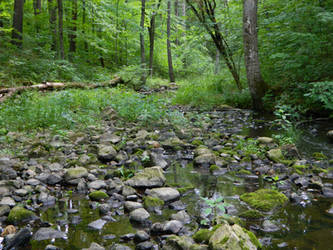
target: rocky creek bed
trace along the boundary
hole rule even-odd
[[[305,156],[293,145],[278,145],[272,138],[255,135],[248,139],[249,129],[254,130],[267,126],[265,122],[255,122],[250,111],[238,110],[224,110],[201,113],[181,110],[192,114],[190,126],[182,128],[168,125],[144,128],[135,124],[115,122],[117,118],[113,112],[108,111],[104,122],[99,126],[91,126],[82,132],[67,131],[60,135],[53,135],[48,132],[37,133],[32,136],[22,133],[9,133],[1,138],[0,150],[9,154],[0,157],[0,219],[2,232],[0,248],[7,249],[164,249],[256,249],[261,247],[265,249],[328,249],[332,242],[333,214],[333,166],[325,155],[318,153]]]

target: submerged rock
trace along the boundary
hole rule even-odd
[[[209,243],[213,250],[231,249],[236,250],[246,249],[251,250],[255,250],[262,245],[260,243],[252,232],[248,231],[236,224],[232,226],[228,224],[224,224],[219,227],[216,230],[209,239]]]
[[[163,186],[166,180],[165,176],[164,176],[162,168],[158,166],[157,166],[149,168],[145,168],[142,172],[138,173],[136,173],[134,177],[133,177],[124,183],[132,187],[143,187],[148,188],[155,187],[159,187]]]
[[[268,212],[278,206],[281,206],[288,201],[288,198],[283,194],[275,190],[267,189],[260,189],[255,192],[247,193],[244,194],[240,196],[240,199],[245,202],[249,204],[250,206],[259,210]]]

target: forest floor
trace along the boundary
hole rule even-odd
[[[210,111],[200,111],[190,107],[173,105],[170,100],[177,86],[170,86],[137,93],[123,89],[69,90],[45,94],[27,92],[15,100],[7,100],[1,110],[0,127],[0,215],[3,232],[1,239],[4,249],[26,244],[27,239],[33,249],[52,249],[50,244],[63,249],[159,249],[175,249],[234,249],[237,244],[253,250],[263,244],[265,248],[288,247],[305,247],[308,242],[307,236],[300,237],[297,232],[311,226],[303,217],[296,226],[289,217],[307,215],[308,211],[298,211],[313,203],[320,204],[320,209],[311,212],[312,216],[324,213],[333,214],[332,200],[333,194],[332,182],[333,174],[332,162],[323,154],[317,153],[310,157],[302,157],[295,146],[269,137],[251,136],[249,131],[271,125],[269,121],[256,120],[251,111],[230,108],[226,106]],[[313,244],[320,250],[328,243],[332,218],[324,218],[325,226]],[[9,230],[12,224],[16,226],[14,232]]]

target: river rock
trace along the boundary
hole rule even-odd
[[[159,187],[163,186],[166,180],[165,176],[164,176],[162,168],[158,166],[157,166],[149,168],[145,168],[142,172],[136,173],[134,177],[125,182],[125,184],[134,187],[148,188],[155,187]]]
[[[126,201],[124,204],[124,206],[125,210],[130,212],[136,209],[141,208],[143,207],[142,203],[129,201]]]
[[[154,245],[153,243],[149,241],[144,241],[146,242],[142,242],[136,245],[135,250],[150,250],[154,249]]]
[[[96,180],[88,184],[88,188],[98,190],[104,188],[108,187],[107,186],[105,182],[106,181],[100,180]]]
[[[329,139],[333,141],[333,130],[331,130],[327,132],[327,135]]]
[[[324,187],[322,190],[324,197],[331,198],[333,198],[333,189],[328,187]]]
[[[163,231],[168,234],[177,234],[183,227],[183,223],[177,220],[172,220],[167,222],[166,222],[163,227]]]
[[[39,228],[37,232],[33,235],[33,240],[39,241],[53,239],[61,238],[65,238],[66,236],[66,234],[62,232],[49,227],[41,227],[43,228]]]
[[[143,208],[139,208],[132,211],[129,216],[130,221],[141,224],[145,224],[149,218],[150,216],[150,214]]]
[[[177,189],[172,188],[168,187],[163,187],[161,188],[147,189],[146,192],[150,196],[158,198],[166,202],[172,201],[178,199],[180,196],[180,194]]]
[[[81,250],[105,250],[105,248],[94,242],[92,243],[91,244],[89,248],[84,248]]]
[[[122,190],[122,195],[126,197],[133,195],[137,194],[136,193],[136,190],[133,188],[129,186],[125,185]]]
[[[96,220],[88,224],[88,228],[94,230],[101,230],[107,222],[108,221],[106,221],[102,219],[97,219],[99,220]]]
[[[187,212],[184,210],[182,210],[177,213],[172,215],[171,217],[174,221],[175,220],[182,222],[183,224],[187,224],[191,222],[191,219]]]
[[[134,237],[134,242],[136,242],[137,243],[146,241],[150,239],[150,237],[148,233],[142,230],[138,231],[137,231]]]
[[[279,162],[284,159],[281,149],[277,148],[279,149],[272,149],[267,152],[267,157],[271,160],[275,162]]]
[[[280,230],[280,228],[276,225],[270,221],[268,220],[266,220],[264,221],[262,226],[263,226],[262,230],[265,232],[275,232]]]
[[[117,151],[110,145],[111,146],[100,145],[98,149],[98,159],[102,161],[107,161],[105,162],[111,161],[116,157],[117,153]]]
[[[56,200],[56,198],[55,197],[44,192],[42,192],[38,197],[38,202],[43,203],[44,206],[50,206],[55,204]]]
[[[15,206],[16,204],[16,203],[13,198],[9,197],[3,197],[0,202],[0,206],[4,206],[7,205],[11,207]]]
[[[259,241],[256,238],[252,232],[247,231],[235,223],[232,227],[228,224],[223,224],[217,228],[210,238],[209,243],[213,250],[235,249],[241,249],[256,250],[260,245]]]
[[[61,164],[57,163],[53,163],[48,166],[47,167],[50,171],[54,172],[58,172],[63,170],[63,166]]]
[[[110,250],[131,250],[131,248],[127,246],[119,244],[115,244],[111,246]]]
[[[46,183],[50,185],[54,185],[61,182],[62,181],[62,177],[60,175],[56,174],[52,174],[48,175],[48,176],[46,180]]]
[[[209,153],[210,154],[206,154],[200,155],[196,157],[195,156],[194,163],[195,165],[200,166],[208,167],[209,166],[215,164],[215,160],[216,158],[215,154]]]
[[[270,144],[274,142],[274,139],[269,137],[260,137],[256,140],[260,143],[265,144]]]
[[[27,245],[29,242],[32,235],[30,229],[26,228],[23,228],[10,239],[6,244],[3,249],[4,250],[10,250],[15,249],[21,246],[23,247]]]
[[[11,193],[8,187],[2,186],[0,188],[0,197],[9,196],[11,195]]]
[[[73,168],[70,168],[66,170],[65,175],[65,180],[68,181],[75,179],[83,178],[88,176],[88,172],[86,168],[82,167],[77,167]]]
[[[1,205],[0,208],[0,217],[1,217],[8,214],[10,211],[10,207],[7,205]]]

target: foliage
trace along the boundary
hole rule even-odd
[[[205,203],[209,207],[204,210],[204,213],[206,217],[211,215],[214,217],[215,217],[219,214],[217,213],[222,213],[223,216],[227,216],[226,211],[227,213],[226,207],[229,204],[224,201],[223,197],[212,198],[208,198],[202,197],[201,198]],[[206,219],[205,219],[200,222],[202,225],[206,225],[209,221]]]
[[[307,91],[304,95],[305,97],[309,97],[312,102],[316,103],[320,103],[324,108],[333,112],[333,81],[325,81],[323,82],[313,82],[308,85],[310,85],[308,90]]]
[[[248,139],[241,139],[238,141],[236,149],[243,151],[245,156],[248,156],[252,154],[256,154],[258,157],[263,158],[264,158],[266,151],[264,146],[260,145],[258,141],[254,139],[250,138]]]

